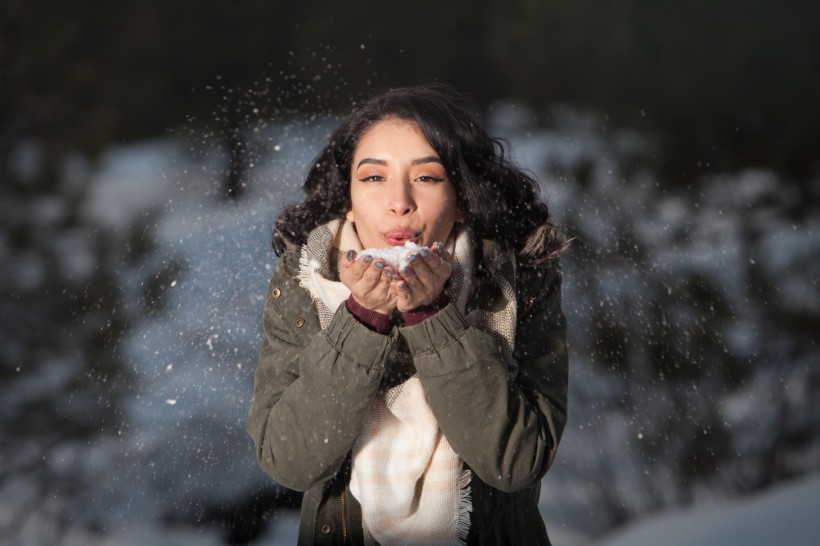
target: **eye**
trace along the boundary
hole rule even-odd
[[[433,175],[426,174],[422,175],[416,176],[416,180],[422,182],[430,182],[432,183],[441,182],[445,181],[443,177]]]
[[[361,182],[375,182],[384,181],[385,179],[382,175],[378,174],[371,174],[373,175],[368,175],[357,179]]]

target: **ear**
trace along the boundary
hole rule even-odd
[[[354,223],[355,223],[355,218],[352,209],[346,212],[345,217],[349,222]]]

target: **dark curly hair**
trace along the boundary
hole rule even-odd
[[[502,141],[490,137],[482,126],[470,102],[448,86],[436,84],[418,86],[390,89],[373,97],[354,109],[337,127],[315,159],[302,187],[306,195],[304,202],[286,206],[275,222],[272,245],[277,255],[281,255],[289,246],[304,244],[310,231],[319,225],[344,216],[351,206],[350,191],[351,166],[354,152],[362,135],[376,123],[387,118],[396,118],[414,122],[438,154],[454,185],[459,207],[476,237],[478,251],[481,239],[492,239],[515,250],[522,264],[547,268],[569,245],[553,222],[546,203],[539,199],[539,189],[536,179],[507,159]]]

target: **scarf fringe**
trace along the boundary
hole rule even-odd
[[[465,546],[471,525],[471,514],[472,510],[471,485],[472,474],[469,468],[464,468],[459,478],[459,497],[457,523],[456,529],[458,544],[461,546]]]
[[[346,287],[340,283],[331,283],[325,280],[321,273],[322,265],[320,261],[309,257],[307,245],[300,251],[300,267],[298,277],[299,285],[309,293],[318,313],[321,326],[324,330],[329,324],[336,309],[350,294]]]
[[[313,300],[316,301],[318,297],[312,293],[312,278],[312,274],[322,266],[317,260],[313,260],[309,258],[306,247],[302,247],[300,254],[300,267],[298,277],[300,286],[305,289],[310,293]]]
[[[300,266],[298,276],[299,285],[309,293],[314,304],[320,303],[324,306],[319,295],[314,293],[313,286],[318,285],[315,278],[322,265],[316,260],[310,259],[307,252],[307,250],[304,246],[301,251],[299,260]]]

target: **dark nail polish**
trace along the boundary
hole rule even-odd
[[[364,259],[364,262],[368,264],[373,260],[372,256],[368,255],[366,255]]]
[[[381,261],[376,261],[374,265],[379,268],[382,268],[384,265],[385,264]]]
[[[350,262],[354,260],[355,253],[352,249],[347,252],[347,260]]]
[[[439,255],[442,255],[443,253],[443,244],[439,242],[436,246],[437,246],[437,250]]]
[[[408,266],[404,266],[401,270],[402,273],[405,274],[409,273],[410,271],[410,267]]]
[[[417,259],[417,255],[414,253],[412,254],[410,254],[407,259],[408,259],[408,262],[412,262]]]
[[[419,255],[423,258],[427,257],[429,255],[429,251],[427,249],[423,248],[419,250]]]

